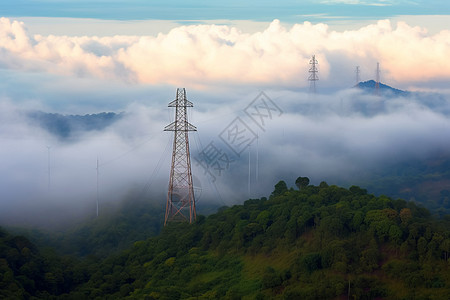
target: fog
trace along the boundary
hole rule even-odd
[[[348,89],[325,95],[282,90],[266,90],[263,95],[257,90],[243,90],[219,96],[208,91],[187,91],[188,98],[195,104],[189,112],[190,120],[199,130],[190,134],[191,159],[198,207],[214,204],[219,206],[240,203],[251,197],[269,196],[277,181],[284,180],[292,187],[297,176],[308,176],[314,185],[324,180],[331,184],[350,184],[370,177],[372,172],[402,161],[430,159],[437,155],[449,157],[450,104],[447,96],[434,94],[413,94],[409,97],[375,96],[357,89]],[[173,87],[162,92],[161,88],[154,90],[159,99],[146,103],[134,102],[123,107],[124,117],[102,131],[79,132],[67,139],[62,139],[33,124],[23,113],[25,108],[5,98],[1,99],[0,156],[1,173],[0,178],[0,217],[3,224],[56,226],[63,221],[73,221],[81,217],[94,217],[97,191],[97,158],[99,162],[98,183],[100,214],[110,204],[124,199],[131,191],[146,201],[165,203],[169,175],[173,133],[163,131],[164,126],[172,122],[174,111],[166,106],[176,95]],[[237,119],[249,130],[247,137],[258,136],[241,145],[233,144],[227,136]],[[207,165],[204,156],[213,145],[221,159]],[[251,115],[256,104],[260,107],[259,116]],[[267,106],[261,107],[262,96]]]
[[[138,198],[165,204],[168,184],[173,133],[162,131],[173,119],[174,111],[166,106],[176,96],[176,87],[185,87],[194,107],[189,112],[190,120],[199,130],[189,134],[197,207],[233,205],[251,197],[269,196],[275,184],[282,179],[291,187],[298,176],[308,176],[314,185],[323,181],[344,186],[363,183],[397,163],[449,157],[450,109],[448,83],[450,69],[445,67],[450,51],[448,29],[430,34],[425,28],[413,27],[401,22],[394,24],[387,20],[347,31],[333,31],[325,24],[302,23],[287,27],[275,20],[263,30],[247,33],[233,26],[203,25],[180,26],[154,36],[65,36],[30,34],[26,24],[1,17],[0,27],[0,224],[57,227],[61,224],[95,216],[97,189],[101,215],[113,204],[127,198],[130,193]],[[48,132],[27,117],[29,111],[80,115],[107,112],[124,113],[122,118],[103,130],[77,132],[63,139]],[[420,92],[401,97],[385,94],[379,96],[353,88],[356,64],[360,66],[362,81],[374,78],[376,62],[381,62],[381,81],[397,88]],[[319,80],[316,95],[307,94],[309,59],[314,53],[319,62]]]

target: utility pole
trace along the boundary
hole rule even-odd
[[[356,85],[357,87],[360,82],[360,67],[358,66],[356,66],[355,74],[356,76]]]
[[[98,218],[99,214],[99,160],[97,156],[96,167],[96,215]]]
[[[310,82],[310,93],[316,94],[316,81],[320,80],[317,74],[318,72],[317,64],[318,66],[318,61],[316,60],[315,55],[313,55],[309,63],[311,65],[309,70],[309,74],[310,74],[308,79]]]
[[[247,154],[249,155],[248,158],[248,196],[250,199],[251,191],[251,145],[249,145],[248,148],[249,153]]]
[[[51,172],[50,155],[50,151],[51,147],[49,146],[47,146],[48,152],[48,193],[50,196],[51,184]]]
[[[257,134],[256,139],[256,163],[255,178],[257,191],[259,192],[259,134]]]
[[[193,187],[188,134],[189,131],[197,131],[196,127],[188,122],[187,111],[187,107],[193,107],[192,102],[188,101],[186,96],[186,92],[184,88],[178,88],[175,100],[169,103],[169,107],[175,107],[175,121],[165,127],[163,131],[173,131],[174,135],[172,160],[167,199],[165,218],[164,226],[170,221],[187,221],[191,224],[196,218],[195,201]]]

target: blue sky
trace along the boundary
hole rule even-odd
[[[331,18],[342,17],[349,19],[355,18],[360,19],[377,19],[394,17],[400,15],[441,15],[450,13],[450,2],[443,0],[342,0],[294,1],[290,0],[274,1],[234,1],[218,2],[197,0],[193,1],[162,1],[130,0],[126,1],[80,0],[16,0],[14,1],[2,1],[0,7],[1,15],[8,17],[52,17],[85,18],[117,20],[140,20],[149,19],[172,20],[215,20],[222,19],[237,20],[270,21],[276,18],[286,22],[300,22],[305,16],[314,17],[321,21]]]

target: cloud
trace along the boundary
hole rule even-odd
[[[130,189],[143,191],[143,197],[164,203],[170,167],[171,134],[162,131],[174,115],[166,106],[176,94],[172,85],[187,86],[188,96],[194,105],[189,119],[199,130],[191,135],[191,152],[196,185],[202,188],[199,204],[216,203],[227,205],[241,202],[248,197],[268,196],[277,180],[284,179],[290,186],[298,176],[309,176],[315,185],[323,180],[338,184],[354,183],[372,174],[375,169],[408,160],[417,161],[433,158],[438,153],[449,158],[450,108],[447,95],[422,94],[396,98],[379,97],[344,88],[354,85],[354,65],[360,65],[363,79],[370,78],[377,61],[381,62],[383,82],[392,81],[409,86],[418,81],[427,88],[426,80],[434,81],[438,78],[446,88],[450,73],[446,65],[450,47],[448,30],[431,35],[421,28],[399,23],[394,29],[389,21],[382,21],[356,30],[330,31],[326,24],[302,23],[288,28],[275,21],[263,31],[244,33],[232,26],[202,25],[180,26],[165,34],[150,36],[79,37],[29,35],[24,24],[4,18],[0,20],[0,142],[0,167],[4,172],[0,174],[0,217],[3,222],[23,221],[33,224],[54,219],[70,220],[84,214],[86,207],[91,215],[95,212],[96,184],[96,158],[100,161],[100,193],[101,209],[108,203],[122,198]],[[70,114],[82,114],[106,111],[127,112],[126,117],[104,130],[81,134],[77,140],[62,141],[30,123],[20,112],[24,107]],[[246,149],[239,157],[234,154],[219,136],[236,117],[240,117],[260,138],[252,144],[250,154]],[[284,113],[268,121],[264,132],[243,111],[253,100],[262,88]],[[197,161],[201,151],[212,142],[231,158],[230,163],[212,183],[208,173]],[[320,67],[318,90],[331,85],[336,91],[312,97],[298,89],[308,85],[307,79],[310,56],[315,53]],[[48,188],[48,149],[50,145],[50,192]],[[250,161],[250,195],[248,191],[249,157]]]
[[[198,195],[198,207],[211,204],[230,205],[241,202],[249,197],[269,196],[277,180],[285,180],[291,187],[298,176],[309,176],[315,185],[324,180],[331,184],[349,185],[358,183],[373,176],[374,172],[402,162],[424,161],[438,157],[449,158],[450,104],[444,96],[421,94],[396,98],[374,96],[359,90],[344,90],[328,95],[312,96],[301,92],[275,89],[266,91],[267,96],[283,111],[266,118],[263,130],[243,111],[254,103],[256,92],[234,92],[219,94],[209,91],[188,91],[188,98],[195,103],[189,114],[190,120],[199,130],[190,134],[190,141],[194,181]],[[133,103],[123,109],[127,112],[121,120],[101,131],[80,132],[76,139],[60,140],[31,123],[21,113],[21,107],[3,98],[0,103],[0,142],[0,164],[4,172],[0,173],[0,217],[3,223],[20,222],[34,224],[73,220],[82,216],[94,214],[96,197],[96,161],[99,157],[100,212],[112,202],[120,200],[131,190],[144,199],[164,203],[169,174],[173,134],[162,130],[173,118],[174,111],[166,107],[176,92],[165,92],[166,102]],[[227,140],[221,135],[238,116],[259,138],[252,143],[250,150],[245,149],[238,155],[232,151]],[[202,163],[202,151],[213,144],[222,155],[227,155],[228,161],[222,156],[221,165],[213,165],[207,170]],[[50,177],[48,175],[48,162],[50,162]],[[50,178],[50,191],[47,186]]]
[[[231,26],[203,25],[179,26],[167,33],[154,36],[73,37],[67,36],[45,36],[29,34],[24,23],[2,18],[0,22],[0,66],[4,69],[20,70],[26,72],[45,72],[53,74],[129,82],[136,82],[155,85],[168,84],[197,88],[251,85],[270,87],[298,88],[307,86],[308,62],[314,53],[319,61],[320,86],[347,87],[353,84],[353,74],[356,64],[361,67],[363,78],[373,79],[376,62],[381,62],[383,82],[393,82],[400,85],[435,80],[447,80],[450,76],[450,67],[446,68],[450,51],[450,31],[444,30],[431,36],[424,28],[410,26],[403,22],[398,22],[395,28],[388,19],[356,30],[331,31],[326,24],[312,24],[307,22],[286,28],[276,19],[264,30],[249,34]]]
[[[0,150],[0,164],[5,171],[0,173],[0,219],[5,223],[54,226],[73,221],[83,215],[92,216],[95,211],[96,191],[96,161],[99,160],[99,196],[101,213],[113,202],[123,199],[132,190],[141,197],[153,200],[162,190],[152,190],[157,186],[161,186],[160,179],[166,185],[168,172],[164,172],[165,176],[152,174],[158,163],[169,163],[168,157],[163,156],[168,139],[162,130],[166,122],[165,115],[150,108],[139,105],[132,105],[127,108],[128,112],[124,117],[104,130],[82,132],[72,139],[62,140],[40,128],[26,116],[21,108],[2,98],[0,117],[0,139],[2,146]],[[150,182],[153,189],[149,192],[145,188]]]
[[[248,176],[250,167],[250,197],[267,196],[276,182],[283,178],[290,186],[298,176],[309,176],[316,185],[323,180],[333,184],[357,184],[365,180],[370,180],[377,172],[389,170],[392,166],[406,162],[415,163],[434,159],[440,155],[448,159],[450,142],[446,137],[450,125],[448,100],[434,95],[416,95],[406,98],[377,97],[365,94],[358,90],[344,90],[337,93],[312,97],[306,94],[295,92],[266,91],[283,111],[282,115],[266,119],[267,125],[263,131],[242,111],[253,99],[247,96],[248,102],[241,100],[242,109],[227,117],[218,117],[207,123],[206,129],[202,121],[198,123],[199,133],[210,137],[202,140],[204,150],[211,143],[232,161],[228,167],[225,158],[220,163],[222,170],[218,171],[219,165],[211,165],[211,169],[207,170],[197,165],[196,174],[202,178],[202,186],[207,187],[211,172],[214,176],[219,191],[224,191],[226,200],[232,202],[247,198]],[[259,136],[258,142],[253,142],[249,153],[248,148],[238,156],[231,151],[219,134],[225,130],[237,115]],[[208,112],[208,115],[217,115],[219,112]]]

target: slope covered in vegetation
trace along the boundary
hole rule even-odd
[[[434,159],[422,160],[409,160],[397,163],[388,168],[381,166],[375,170],[371,170],[370,179],[363,180],[359,183],[375,194],[387,194],[395,198],[400,198],[413,201],[420,203],[428,209],[436,216],[443,216],[450,213],[450,154],[435,155]]]
[[[59,232],[17,231],[30,237],[38,246],[49,246],[55,249],[59,253],[65,255],[72,255],[79,258],[89,256],[93,256],[99,259],[104,258],[112,254],[126,249],[132,246],[134,242],[159,234],[163,225],[164,213],[164,208],[162,204],[149,203],[140,199],[134,194],[129,194],[125,200],[114,206],[112,205],[106,209],[97,217],[92,218],[76,226]]]
[[[81,262],[67,256],[60,256],[50,249],[40,249],[23,236],[13,236],[0,228],[0,299],[49,299],[54,296],[65,294],[69,293],[76,286],[84,282],[88,279],[89,267],[94,261],[85,260]]]
[[[285,182],[279,182],[270,198],[248,200],[244,204],[222,209],[217,213],[208,217],[199,217],[195,224],[172,224],[164,229],[161,235],[135,244],[132,249],[104,261],[88,282],[72,293],[73,297],[88,295],[93,298],[108,295],[114,298],[147,299],[210,299],[219,298],[238,299],[242,298],[253,299],[332,299],[349,294],[358,299],[373,299],[377,297],[392,299],[445,299],[450,293],[450,277],[448,259],[450,248],[449,222],[432,220],[427,210],[401,200],[393,200],[384,196],[376,197],[357,187],[345,189],[323,183],[319,186],[301,186],[300,190],[287,189]]]
[[[136,243],[129,249],[102,260],[85,259],[77,261],[55,257],[46,260],[41,270],[24,274],[21,266],[14,267],[20,272],[11,269],[12,261],[3,243],[0,254],[3,267],[8,266],[12,271],[16,290],[23,290],[42,299],[275,299],[347,299],[348,295],[353,299],[446,299],[450,293],[450,270],[449,266],[450,242],[450,219],[434,220],[427,210],[402,200],[393,200],[384,196],[376,197],[355,186],[347,189],[322,183],[318,186],[309,185],[305,177],[297,180],[298,189],[289,189],[282,180],[278,183],[269,199],[251,199],[240,205],[225,207],[209,217],[199,216],[195,224],[173,223],[163,229],[159,235]],[[5,275],[1,284],[5,292],[13,287],[5,281]],[[35,290],[28,287],[25,278],[35,281]],[[55,282],[53,286],[41,286],[39,282]],[[49,273],[58,274],[53,281]]]

